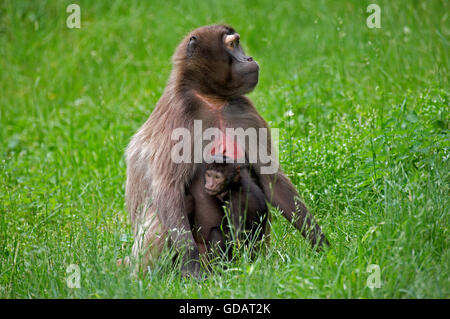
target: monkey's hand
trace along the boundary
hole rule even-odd
[[[281,171],[273,175],[260,175],[262,187],[267,199],[272,205],[280,210],[283,216],[295,226],[301,232],[303,236],[309,240],[312,246],[320,250],[325,245],[329,246],[329,243],[322,230],[315,220],[313,216],[308,210],[304,203],[300,200],[299,195],[291,182]]]

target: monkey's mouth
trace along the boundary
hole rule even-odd
[[[212,195],[213,196],[218,194],[218,191],[214,189],[205,188],[205,190],[208,195]]]
[[[257,85],[259,78],[259,70],[257,69],[255,70],[253,70],[247,73],[246,76],[248,83],[249,86],[253,87]]]

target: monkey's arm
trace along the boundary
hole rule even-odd
[[[313,247],[317,246],[319,248],[323,246],[324,244],[329,245],[329,243],[318,224],[317,224],[312,215],[308,210],[305,205],[300,199],[298,194],[295,188],[288,178],[280,171],[278,173],[271,175],[260,175],[260,180],[265,196],[272,205],[280,210],[285,218],[293,224],[297,229],[301,231],[302,235],[310,241]]]
[[[267,212],[267,208],[265,195],[259,186],[251,179],[250,174],[248,169],[241,169],[241,183],[242,187],[246,193],[245,196],[247,197],[246,199],[254,212],[258,212],[260,214]]]
[[[268,208],[266,202],[266,198],[261,188],[250,176],[249,170],[247,169],[245,170],[241,170],[241,179],[242,187],[246,192],[245,196],[247,204],[247,210],[246,223],[245,228],[254,236],[252,240],[255,239],[259,240],[263,238],[264,232],[265,231],[268,218],[270,218]]]
[[[223,235],[219,230],[224,215],[222,209],[217,202],[214,197],[205,193],[203,179],[201,178],[195,178],[191,186],[191,193],[195,202],[194,219],[196,225],[195,234],[199,241],[206,243],[207,250],[213,246],[218,245],[223,245],[224,242]]]

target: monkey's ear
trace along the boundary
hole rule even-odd
[[[186,50],[186,54],[188,58],[191,58],[193,56],[195,49],[197,45],[197,37],[192,35],[188,43]]]

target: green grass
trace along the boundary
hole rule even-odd
[[[39,1],[8,0],[0,2],[0,298],[114,298],[118,297],[183,298],[329,298],[450,298],[449,173],[449,3],[445,1],[249,1],[230,0],[221,2],[197,1]],[[332,244],[330,249],[322,253],[313,252],[301,235],[275,211],[272,244],[267,254],[250,263],[244,255],[225,270],[216,272],[203,282],[180,278],[176,271],[159,267],[149,276],[136,280],[126,270],[115,267],[116,259],[129,254],[133,241],[124,202],[125,167],[124,150],[130,138],[150,114],[163,90],[171,68],[170,57],[181,38],[194,27],[221,22],[232,24],[241,35],[244,47],[261,65],[260,84],[250,96],[258,109],[271,126],[281,128],[280,159],[283,167],[324,229]],[[81,5],[81,29],[67,29],[65,6],[74,2]],[[366,28],[366,6],[373,2],[381,6],[381,29]],[[66,267],[75,263],[81,268],[81,289],[71,289],[66,286]],[[369,289],[366,284],[368,264],[378,264],[381,270],[381,288]]]

